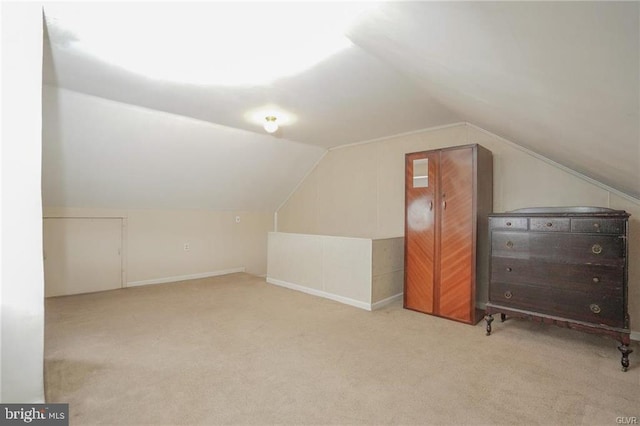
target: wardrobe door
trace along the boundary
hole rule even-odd
[[[439,170],[441,185],[440,203],[441,213],[440,259],[440,279],[436,284],[435,293],[437,314],[469,323],[475,315],[473,302],[475,297],[473,290],[475,284],[474,235],[474,148],[442,150]]]
[[[435,249],[436,227],[437,219],[436,196],[438,188],[437,176],[438,170],[438,153],[413,153],[406,156],[405,205],[405,281],[404,304],[406,308],[428,313],[434,313]]]

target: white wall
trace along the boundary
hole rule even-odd
[[[364,309],[371,310],[384,306],[402,297],[404,259],[403,254],[403,238],[378,239],[356,238],[290,233],[270,232],[268,239],[268,263],[267,282],[300,291],[334,300]]]
[[[339,236],[374,238],[402,237],[404,231],[404,175],[405,153],[440,147],[465,144],[467,139],[466,125],[460,124],[439,129],[331,150],[326,155],[278,211],[278,231]]]
[[[640,201],[625,195],[576,173],[473,125],[463,123],[455,125],[382,139],[368,143],[332,149],[300,185],[278,211],[278,231],[282,232],[377,238],[402,236],[404,232],[404,170],[406,153],[464,144],[478,143],[492,151],[494,162],[494,212],[501,212],[531,206],[599,206],[625,210],[632,214],[629,261],[629,311],[633,330],[640,332],[640,264],[633,260],[640,258]]]
[[[201,211],[158,211],[132,210],[128,212],[127,247],[128,268],[127,275],[127,282],[131,283],[162,278],[188,275],[213,273],[241,268],[247,272],[258,275],[266,274],[266,259],[267,233],[272,230],[272,212]],[[184,243],[189,243],[189,251],[184,250]],[[235,216],[240,216],[240,223],[235,222]]]
[[[268,282],[334,300],[365,309],[371,310],[372,258],[372,239],[350,238],[315,235],[292,234],[271,232],[268,241]]]
[[[267,234],[273,228],[273,212],[226,211],[210,210],[124,210],[44,207],[44,217],[123,217],[124,282],[129,286],[174,281],[242,270],[257,275],[266,275],[267,257]],[[184,250],[184,243],[189,243],[189,251]],[[240,223],[236,222],[236,217],[240,217]]]
[[[2,161],[2,243],[1,340],[0,401],[7,403],[13,402],[36,403],[44,401],[43,377],[44,300],[43,287],[41,185],[41,147],[42,9],[39,3],[6,3],[1,4],[2,52]]]

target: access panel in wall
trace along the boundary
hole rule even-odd
[[[476,286],[478,265],[482,262],[487,263],[486,250],[479,250],[479,246],[487,246],[487,216],[492,210],[492,153],[478,144],[406,154],[405,204],[405,268],[404,303],[405,308],[473,324],[477,323],[482,316],[482,312],[476,309]]]

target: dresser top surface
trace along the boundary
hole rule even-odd
[[[524,208],[502,213],[491,213],[488,217],[595,217],[629,218],[630,214],[623,210],[617,210],[601,207],[578,206],[574,207],[538,207]]]

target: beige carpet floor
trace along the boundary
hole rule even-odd
[[[621,372],[615,340],[521,320],[494,321],[494,334],[484,336],[484,322],[470,326],[402,309],[401,302],[370,312],[268,284],[263,279],[242,273],[212,278],[50,299],[46,301],[45,380],[47,402],[69,402],[71,424],[156,425],[201,424],[355,424],[450,425],[469,424],[616,425],[622,417],[635,416],[640,423],[640,350],[635,342],[629,372]]]

